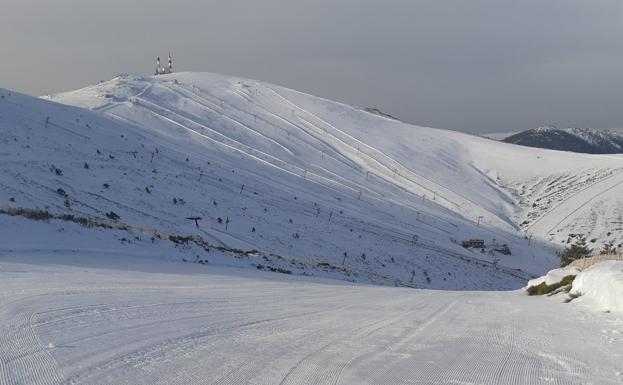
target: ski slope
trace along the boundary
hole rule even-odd
[[[180,73],[154,77],[124,76],[77,91],[37,99],[1,90],[0,208],[35,208],[59,215],[105,219],[111,212],[120,216],[116,224],[129,229],[129,237],[158,233],[197,237],[212,248],[182,247],[179,258],[192,261],[208,259],[215,246],[259,256],[247,260],[249,267],[269,270],[277,268],[294,274],[332,276],[345,280],[439,289],[509,289],[521,287],[528,278],[542,274],[558,264],[552,250],[572,233],[581,232],[598,243],[622,242],[620,195],[621,157],[583,155],[519,147],[456,132],[409,125],[381,115],[262,82],[207,73]],[[485,239],[485,252],[461,247],[462,239]],[[501,244],[507,244],[513,255],[504,255],[494,250]],[[197,227],[191,217],[201,217]]]
[[[514,237],[533,237],[547,243],[561,244],[570,234],[579,233],[598,240],[596,247],[608,242],[623,244],[620,173],[623,169],[623,156],[594,156],[518,147],[456,132],[413,126],[356,108],[261,82],[212,74],[179,73],[153,78],[123,76],[101,84],[73,92],[52,96],[52,100],[101,111],[112,117],[173,136],[186,135],[223,147],[289,174],[303,177],[305,185],[311,182],[343,191],[348,198],[362,200],[368,205],[380,201],[401,207],[410,217],[425,218],[429,229],[419,229],[418,223],[410,231],[423,238],[435,239],[436,244],[447,244],[446,234],[456,240],[474,237],[509,244],[522,257],[510,259],[501,256],[502,263],[525,269],[539,262],[524,263],[526,255],[536,255]],[[486,230],[473,227],[480,219]],[[410,220],[400,218],[402,228]],[[433,235],[427,232],[441,230],[441,234]]]
[[[496,229],[481,227],[432,201],[414,200],[413,194],[372,175],[367,186],[365,172],[348,168],[342,171],[343,163],[332,158],[322,171],[297,174],[291,163],[261,154],[255,147],[235,148],[225,136],[218,142],[177,126],[158,126],[159,119],[139,126],[96,112],[2,91],[3,118],[0,191],[5,208],[36,208],[57,215],[65,214],[83,218],[104,218],[112,212],[120,216],[118,225],[127,227],[130,233],[124,236],[112,235],[109,250],[117,251],[117,244],[131,247],[124,239],[150,244],[155,232],[185,236],[200,236],[210,248],[181,247],[179,260],[215,260],[215,247],[246,251],[259,256],[247,266],[260,269],[278,268],[294,274],[326,276],[327,271],[341,279],[404,286],[455,289],[508,289],[521,287],[527,274],[512,267],[493,265],[491,256],[464,250],[457,241],[473,233],[493,235],[499,239],[506,237],[516,244],[525,244],[524,240]],[[65,239],[67,247],[79,247],[91,241],[85,228],[76,239]],[[526,253],[530,258],[506,259],[526,268],[537,256]],[[532,268],[535,272],[552,263],[545,258]],[[360,198],[351,185],[369,189]],[[238,265],[240,253],[232,253],[232,264]],[[202,217],[199,227],[187,217]],[[13,240],[11,231],[2,236]],[[328,167],[337,165],[334,173]]]
[[[347,284],[334,281],[276,275],[236,269],[187,265],[121,254],[108,254],[104,260],[96,253],[17,252],[0,254],[0,383],[5,384],[298,384],[585,384],[619,384],[623,379],[623,324],[610,314],[588,312],[558,299],[530,298],[521,292],[445,292]]]
[[[623,172],[620,171],[596,183],[589,185],[566,197],[552,208],[544,215],[538,218],[527,226],[526,230],[534,233],[547,235],[552,239],[559,233],[566,230],[563,236],[574,232],[594,234],[595,230],[589,232],[585,230],[599,228],[603,229],[599,235],[601,239],[607,238],[606,231],[621,230],[620,211],[607,213],[608,207],[620,207],[623,203]],[[617,221],[617,214],[620,219]]]

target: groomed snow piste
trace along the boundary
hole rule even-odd
[[[623,379],[623,325],[604,313],[582,312],[579,308],[550,299],[530,297],[521,292],[462,292],[419,290],[351,284],[236,269],[165,262],[155,258],[96,252],[53,253],[28,251],[0,255],[0,380],[2,384],[83,384],[94,385],[127,384],[298,384],[497,384],[619,384]]]

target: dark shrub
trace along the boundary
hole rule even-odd
[[[529,287],[527,290],[528,295],[532,296],[535,295],[542,295],[549,294],[560,288],[571,285],[575,278],[575,275],[568,275],[563,278],[560,282],[552,284],[553,285],[548,285],[544,282],[538,285]]]

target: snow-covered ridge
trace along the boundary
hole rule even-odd
[[[623,146],[620,144],[623,143],[623,133],[612,130],[601,130],[586,128],[568,128],[563,130],[574,135],[596,146],[602,146],[606,143],[616,149],[619,149],[619,152],[623,152]]]
[[[562,239],[580,226],[590,234],[606,231],[604,224],[619,213],[616,199],[596,200],[590,197],[619,193],[621,157],[589,156],[519,147],[455,132],[409,125],[352,107],[261,82],[206,73],[179,73],[155,77],[123,76],[101,84],[65,94],[52,96],[48,99],[89,109],[73,108],[2,91],[1,112],[4,119],[0,200],[14,206],[47,208],[56,212],[70,211],[100,217],[112,209],[128,224],[179,234],[197,234],[216,244],[295,256],[305,256],[412,283],[419,287],[466,289],[517,288],[525,283],[492,264],[520,269],[538,275],[557,263],[546,243],[551,232]],[[460,247],[460,241],[471,238],[486,239],[486,253]],[[514,255],[489,254],[492,244],[508,244]],[[605,213],[587,223],[576,220],[596,207]],[[201,216],[199,228],[187,217]],[[524,238],[528,226],[532,242]],[[67,196],[57,194],[60,187]]]
[[[558,128],[554,126],[545,126],[510,135],[501,140],[505,142],[534,147],[584,153],[604,154],[617,153],[623,153],[623,133],[616,130],[583,128]]]

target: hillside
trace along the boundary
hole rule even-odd
[[[119,232],[97,231],[101,248],[150,250],[179,259],[249,267],[358,281],[442,289],[508,289],[523,286],[523,278],[540,274],[557,264],[550,241],[565,242],[569,233],[582,232],[600,240],[623,241],[623,234],[611,224],[621,215],[622,157],[591,156],[519,147],[455,132],[409,125],[352,107],[261,82],[211,74],[179,73],[155,77],[122,76],[98,85],[40,100],[2,90],[0,104],[3,145],[0,190],[2,206],[46,209],[52,213],[101,218],[112,212],[120,216],[118,222],[148,234],[154,229],[167,234],[200,236],[211,248],[193,246],[156,248],[145,235],[126,243]],[[65,247],[80,247],[93,233],[93,229],[73,229],[74,236],[62,236]],[[460,247],[461,240],[479,237],[487,242],[487,252]],[[43,248],[55,237],[56,227],[38,229],[47,235],[36,238]],[[20,219],[3,217],[2,221],[17,221],[10,228],[22,232],[29,227]],[[492,250],[494,244],[507,244],[513,255],[506,256]],[[258,251],[241,259],[235,251]],[[201,217],[198,228],[190,217]]]
[[[561,129],[551,126],[524,131],[511,135],[503,139],[504,142],[539,148],[594,154],[614,154],[623,153],[623,133],[617,131],[580,128],[573,128]]]

